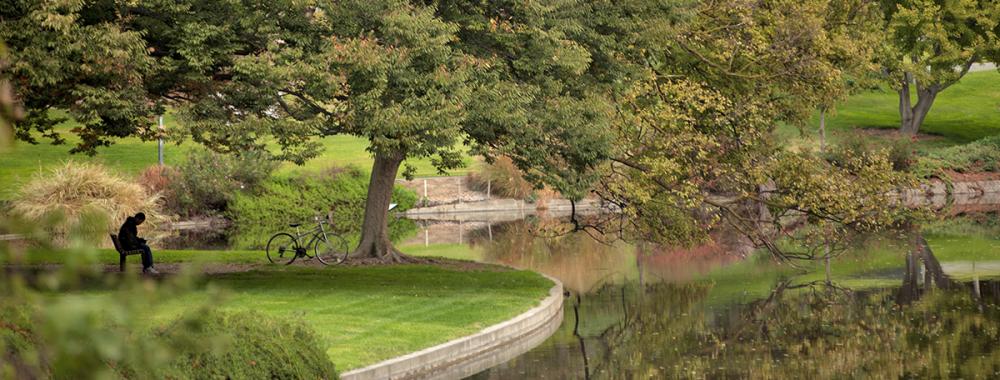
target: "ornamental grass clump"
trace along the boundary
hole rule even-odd
[[[159,211],[158,202],[160,198],[158,194],[150,194],[140,185],[113,174],[101,165],[68,161],[64,165],[36,174],[33,179],[22,187],[11,203],[13,214],[30,221],[43,222],[49,226],[49,232],[59,236],[64,236],[72,230],[91,233],[116,232],[119,224],[127,217],[141,211],[147,215],[147,225],[143,229],[154,230],[157,224],[163,222],[164,218]]]
[[[534,186],[524,178],[522,171],[516,166],[510,158],[504,156],[496,157],[494,162],[483,165],[479,172],[470,174],[470,184],[474,189],[485,192],[489,183],[490,192],[495,196],[526,200],[532,197],[535,190]]]

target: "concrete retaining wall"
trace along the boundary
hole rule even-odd
[[[945,182],[936,179],[924,184],[919,188],[903,191],[900,196],[905,205],[912,206],[928,206],[933,209],[939,210],[947,208],[953,213],[957,213],[995,210],[1000,203],[1000,180],[989,179],[985,180],[961,181],[953,182],[950,190]]]
[[[563,319],[563,286],[558,280],[545,276],[555,283],[541,304],[514,318],[499,324],[491,326],[475,334],[450,341],[430,348],[341,374],[341,378],[346,380],[393,379],[461,379],[507,361],[537,346],[557,330]]]

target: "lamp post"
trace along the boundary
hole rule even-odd
[[[160,166],[164,166],[164,143],[163,139],[164,127],[163,118],[162,114],[159,118],[158,150],[158,162]]]

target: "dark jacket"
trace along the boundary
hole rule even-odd
[[[137,223],[135,217],[128,217],[121,227],[119,231],[118,237],[123,249],[126,250],[131,250],[138,249],[147,242],[143,239],[142,239],[137,236]]]

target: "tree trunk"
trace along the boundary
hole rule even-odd
[[[394,248],[388,236],[388,209],[391,199],[396,176],[404,155],[398,153],[384,154],[380,153],[375,155],[375,160],[372,170],[365,207],[364,219],[361,231],[361,237],[359,245],[351,255],[353,257],[379,258],[388,261],[406,261],[406,256]]]
[[[826,127],[825,129],[826,124],[825,122],[826,108],[823,106],[820,110],[820,152],[823,153],[826,151]]]
[[[904,76],[904,82],[899,92],[899,106],[901,121],[899,132],[911,136],[917,134],[941,88],[938,84],[933,84],[925,87],[917,83],[913,83],[917,88],[917,103],[911,106],[910,93],[910,86],[912,81],[912,77],[908,72]]]

